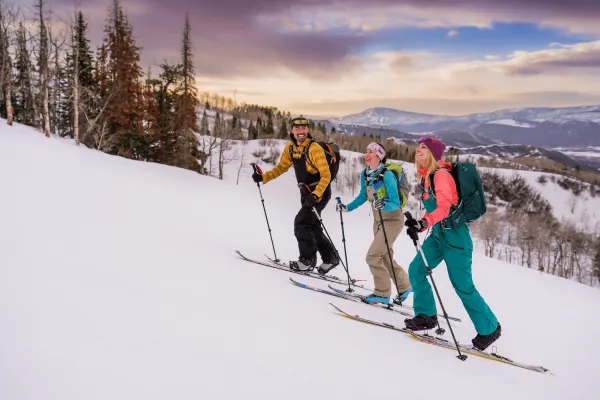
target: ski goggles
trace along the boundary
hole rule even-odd
[[[436,141],[436,139],[431,135],[427,134],[419,139],[419,144],[429,140],[433,143],[437,142]]]
[[[296,118],[291,121],[291,127],[300,126],[309,126],[309,123],[307,119],[301,118]]]

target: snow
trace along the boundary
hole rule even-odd
[[[600,105],[560,108],[531,108],[499,110],[486,113],[479,113],[457,116],[436,115],[416,113],[388,108],[371,108],[358,113],[332,119],[333,122],[340,124],[353,124],[369,126],[386,125],[394,126],[400,125],[452,123],[463,124],[467,126],[480,123],[495,123],[500,120],[502,124],[517,126],[529,125],[525,122],[516,122],[515,120],[521,121],[562,123],[572,121],[600,123]]]
[[[517,127],[528,128],[532,128],[533,126],[529,124],[521,122],[516,121],[512,119],[498,119],[500,120],[496,120],[488,122],[488,124],[492,124],[505,125]]]
[[[475,254],[473,268],[475,283],[503,324],[503,335],[497,343],[499,354],[550,368],[557,375],[549,376],[474,357],[460,362],[451,351],[414,341],[404,334],[338,317],[329,302],[350,312],[402,326],[403,318],[397,314],[294,287],[288,276],[324,289],[328,283],[245,262],[235,256],[234,249],[256,258],[273,253],[258,189],[250,178],[255,142],[243,147],[247,157],[237,186],[237,162],[226,165],[224,181],[167,166],[123,159],[74,145],[70,140],[52,139],[19,124],[9,129],[0,119],[0,222],[0,321],[2,340],[0,347],[0,396],[1,400],[160,399],[359,399],[401,396],[412,399],[598,399],[596,365],[600,354],[600,320],[595,317],[600,298],[598,289]],[[292,222],[300,204],[292,170],[279,179],[261,187],[278,257],[288,259],[298,256]],[[351,276],[373,282],[364,258],[371,239],[372,216],[366,206],[343,216]],[[459,341],[469,343],[475,332],[448,279],[443,263],[433,274],[448,313],[464,320],[452,325]],[[339,216],[331,203],[323,214],[323,221],[339,251],[343,252]],[[406,268],[416,253],[412,243],[403,232],[395,245],[397,260]],[[336,189],[334,194],[347,203],[354,196]],[[340,277],[346,276],[340,267],[333,272]]]
[[[596,152],[592,152],[574,151],[562,151],[565,155],[581,157],[598,158],[600,158],[600,153]]]
[[[533,171],[517,171],[509,169],[487,168],[481,168],[490,171],[495,171],[505,176],[509,177],[516,173],[522,176],[531,187],[537,191],[546,199],[550,202],[554,217],[561,221],[568,221],[575,224],[581,229],[592,232],[600,232],[600,197],[591,197],[589,190],[586,190],[577,196],[571,191],[566,190],[550,180],[553,175],[557,180],[565,177],[555,174],[545,173]],[[549,180],[543,184],[537,181],[541,175],[545,175]],[[585,184],[587,189],[590,184]]]

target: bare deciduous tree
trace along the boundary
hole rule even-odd
[[[13,6],[9,6],[6,0],[0,0],[0,93],[4,94],[0,98],[3,98],[6,108],[7,124],[12,127],[14,111],[11,100],[12,96],[12,62],[10,52],[11,42],[14,35],[14,26],[17,16],[17,12]]]
[[[50,135],[49,96],[49,38],[46,19],[45,2],[42,0],[38,0],[38,4],[36,4],[37,16],[39,19],[39,37],[38,70],[40,77],[41,103],[41,115],[42,131],[48,138]]]

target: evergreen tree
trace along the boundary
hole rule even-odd
[[[31,76],[32,70],[32,66],[30,58],[30,53],[27,47],[27,42],[26,31],[21,21],[17,33],[17,48],[16,63],[15,92],[15,102],[14,106],[15,112],[15,118],[17,122],[33,127],[37,126],[37,120],[36,105],[33,90]]]
[[[109,20],[105,28],[104,51],[106,51],[107,73],[105,85],[107,90],[106,95],[110,96],[106,109],[104,117],[108,126],[108,132],[112,139],[112,146],[107,146],[107,151],[112,154],[117,154],[129,158],[142,160],[148,158],[149,146],[149,140],[144,129],[144,120],[147,113],[141,81],[143,74],[140,64],[140,48],[136,45],[131,27],[118,0],[114,0]]]
[[[600,279],[600,238],[596,238],[596,252],[593,263],[593,276],[599,279]]]
[[[176,148],[174,152],[175,157],[173,165],[193,170],[200,172],[198,160],[200,156],[198,147],[199,143],[195,133],[199,131],[197,120],[197,109],[199,105],[195,83],[193,56],[191,50],[191,46],[190,33],[191,29],[188,14],[186,14],[183,37],[181,73],[181,78],[178,90],[179,94],[177,103],[175,132],[177,138]]]
[[[208,119],[206,111],[206,108],[203,113],[203,116],[201,121],[200,130],[200,135],[205,136],[209,136],[210,134],[208,123]]]
[[[70,94],[73,99],[74,81],[74,75],[77,70],[78,101],[76,105],[74,98],[70,103],[65,113],[65,117],[70,122],[71,126],[68,136],[73,137],[73,127],[76,122],[79,128],[79,132],[85,132],[87,124],[86,114],[88,118],[93,118],[97,115],[94,111],[94,97],[97,92],[97,82],[94,69],[94,59],[90,47],[90,41],[87,37],[87,24],[81,11],[78,11],[76,18],[76,24],[73,31],[72,44],[70,51],[66,54],[66,74],[71,85]],[[74,121],[74,108],[79,106],[78,121]]]
[[[167,63],[160,65],[162,71],[157,79],[147,79],[147,91],[153,94],[147,96],[152,100],[148,102],[148,113],[154,115],[154,122],[147,127],[153,133],[155,138],[154,142],[156,161],[160,163],[171,165],[177,165],[172,160],[172,156],[176,149],[177,138],[175,131],[177,115],[174,111],[177,100],[177,91],[176,86],[181,77],[181,64],[171,65]]]
[[[267,123],[265,129],[265,134],[270,135],[274,135],[274,127],[272,115],[272,112],[269,111],[268,114],[268,118]]]
[[[287,122],[286,118],[282,118],[279,133],[279,137],[282,139],[287,139],[289,136],[288,128],[287,126]]]
[[[251,120],[250,120],[248,128],[248,136],[250,140],[254,140],[258,139],[259,134],[258,133],[258,129],[253,125],[253,121]]]

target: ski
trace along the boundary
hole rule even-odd
[[[289,266],[279,260],[275,260],[265,254],[265,256],[269,261],[278,265],[284,268],[289,269]],[[357,282],[366,281],[364,280],[351,279],[349,284],[369,290],[372,290],[360,285],[356,285]],[[327,276],[329,277],[336,280],[336,284],[338,282],[342,283],[346,285],[348,284],[348,280],[342,280],[337,277],[329,275]],[[311,273],[308,273],[312,276],[319,277],[323,276],[323,275],[316,273],[309,272]],[[297,271],[292,271],[295,272]]]
[[[330,282],[344,285],[348,285],[348,280],[343,280],[334,276],[325,275],[321,275],[317,273],[311,272],[305,272],[295,271],[289,268],[289,266],[271,259],[267,255],[268,261],[260,261],[246,257],[240,251],[236,250],[235,251],[243,260],[257,264],[270,267],[284,271],[294,273],[300,275],[318,279]],[[357,280],[353,280],[350,284],[352,286],[367,290],[373,290],[369,288],[357,283],[356,284]]]
[[[351,296],[362,300],[366,296],[354,293],[348,293],[340,290],[329,285],[330,289],[338,293],[348,295],[346,296]],[[414,308],[410,306],[406,305],[402,305],[402,306],[398,305],[395,303],[392,304],[394,305],[390,304],[390,308],[395,306],[407,308],[413,310],[414,310]],[[462,322],[462,320],[456,317],[448,316],[448,319],[458,322]],[[441,314],[437,314],[439,318],[440,317],[445,319],[445,317]]]
[[[358,302],[370,306],[374,306],[386,310],[393,311],[405,316],[410,317],[415,317],[411,313],[400,310],[381,304],[371,304],[363,302],[361,299],[343,291],[339,290],[334,291],[334,292],[304,284],[295,280],[290,277],[291,282],[296,286],[306,289],[340,298],[341,298],[355,302]]]
[[[452,343],[444,339],[427,334],[417,333],[405,328],[397,327],[393,325],[364,318],[357,315],[352,315],[348,313],[331,303],[330,303],[338,312],[341,315],[350,319],[361,322],[390,329],[407,334],[418,341],[439,346],[448,349],[456,351],[456,346]],[[464,353],[495,361],[545,374],[555,375],[550,370],[544,367],[517,362],[493,352],[488,352],[477,349],[470,345],[459,344],[461,352]]]

